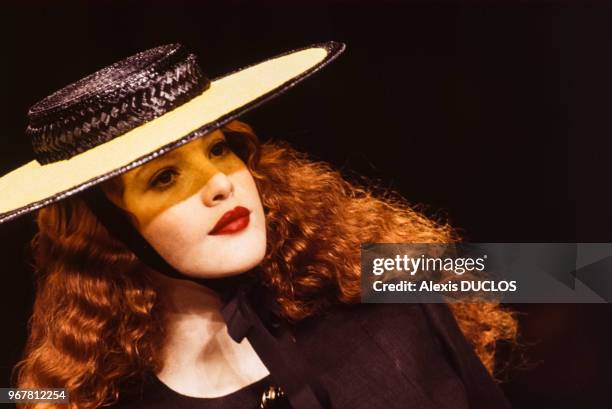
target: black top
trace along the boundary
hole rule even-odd
[[[291,327],[298,349],[330,397],[332,409],[507,409],[511,407],[499,388],[493,381],[458,327],[447,305],[441,304],[358,304],[337,306],[323,315],[306,319]],[[212,408],[253,409],[259,407],[262,389],[268,386],[269,376],[222,398],[192,398],[183,396],[171,390],[157,379],[144,383],[141,397],[125,395],[117,408],[150,408],[155,409],[178,408]]]
[[[207,398],[187,396],[175,391],[162,382],[158,377],[152,374],[147,374],[140,389],[132,392],[132,396],[123,399],[121,403],[111,407],[116,408],[139,408],[162,409],[168,408],[181,409],[232,409],[236,408],[259,409],[262,397],[269,389],[275,387],[270,375],[224,396],[212,398]],[[278,396],[272,400],[268,399],[267,409],[289,409],[284,396]]]

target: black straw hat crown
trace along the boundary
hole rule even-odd
[[[210,86],[210,80],[204,76],[198,63],[197,57],[180,44],[168,44],[141,52],[117,62],[59,90],[33,105],[28,112],[29,123],[25,133],[30,136],[35,159],[42,165],[66,159],[120,136],[128,131],[168,112],[200,94]]]

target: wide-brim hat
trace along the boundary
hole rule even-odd
[[[207,79],[202,72],[196,57],[180,44],[169,44],[147,50],[121,60],[55,92],[32,106],[28,113],[29,124],[26,133],[31,139],[35,159],[0,177],[0,223],[30,212],[85,190],[103,181],[125,172],[218,128],[257,106],[281,94],[326,65],[344,51],[344,43],[326,42],[291,51],[237,70],[213,80]]]

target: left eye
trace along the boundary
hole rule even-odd
[[[226,141],[220,141],[216,143],[211,147],[210,152],[211,156],[222,156],[226,154],[229,150],[229,147]]]

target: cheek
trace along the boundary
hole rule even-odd
[[[141,233],[146,240],[157,250],[164,254],[175,251],[180,248],[185,247],[186,243],[193,243],[202,238],[206,235],[206,220],[203,219],[202,213],[187,210],[189,202],[185,202],[169,208],[153,217],[142,230]]]

